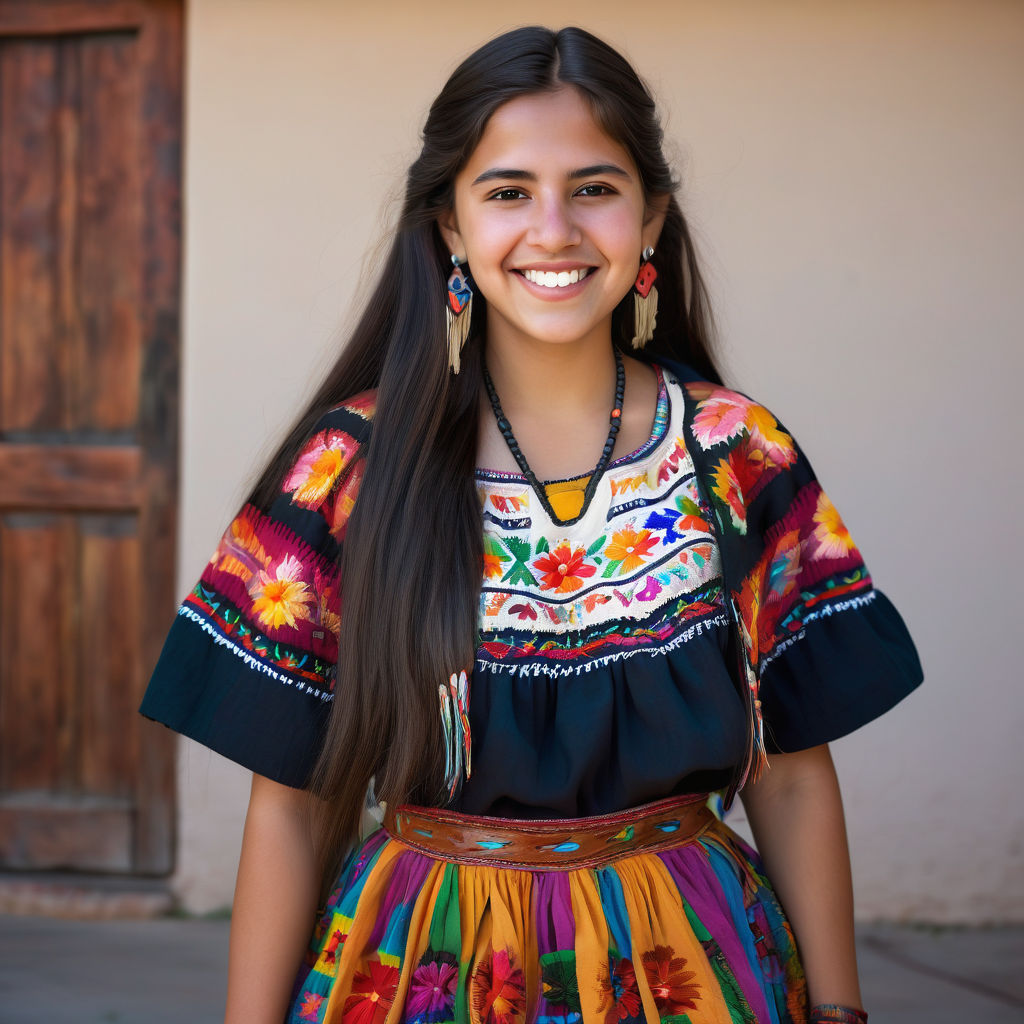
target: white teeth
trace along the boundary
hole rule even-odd
[[[565,287],[577,283],[588,275],[589,267],[584,269],[557,272],[553,271],[541,271],[529,269],[523,271],[524,277],[531,282],[544,287],[551,288]]]

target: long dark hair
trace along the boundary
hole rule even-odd
[[[274,498],[298,450],[324,412],[360,392],[376,388],[377,402],[360,489],[347,529],[341,561],[342,611],[337,685],[327,734],[311,785],[326,807],[321,839],[326,868],[355,836],[370,777],[378,797],[386,802],[436,804],[442,799],[443,745],[436,687],[454,671],[474,664],[478,601],[483,569],[480,511],[474,477],[486,305],[478,292],[460,374],[448,370],[444,305],[450,259],[436,222],[453,204],[453,184],[496,109],[516,97],[573,86],[586,98],[603,130],[632,154],[648,200],[669,196],[668,210],[654,260],[659,277],[660,310],[655,334],[642,355],[679,358],[713,381],[721,380],[712,356],[710,310],[689,231],[675,195],[676,183],[662,152],[662,132],[652,97],[627,61],[605,43],[581,29],[528,27],[505,33],[479,48],[455,70],[428,112],[421,153],[409,169],[400,219],[376,286],[346,347],[256,484],[250,501],[265,508]],[[632,322],[631,298],[627,296],[613,315],[613,342],[628,349]]]

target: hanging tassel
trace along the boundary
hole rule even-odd
[[[747,738],[740,777],[730,785],[724,800],[725,810],[730,807],[736,795],[748,781],[755,783],[769,766],[764,739],[762,708],[759,696],[759,678],[750,661],[751,639],[739,613],[735,600],[730,600],[732,614],[739,638],[737,653],[742,683],[746,692]]]
[[[457,711],[462,730],[463,754],[465,769],[465,776],[468,781],[471,775],[471,736],[468,712],[468,681],[467,674],[464,669],[457,678],[454,673],[450,678],[449,685],[451,690],[454,707]]]
[[[441,715],[445,741],[445,782],[449,801],[453,798],[459,787],[464,769],[466,780],[471,776],[471,737],[468,713],[468,680],[466,671],[462,671],[459,675],[452,673],[448,685],[438,684]]]

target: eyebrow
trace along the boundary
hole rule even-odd
[[[537,181],[537,175],[532,172],[520,169],[508,168],[492,168],[483,172],[472,182],[473,186],[495,180],[502,179],[506,180],[511,179],[533,181]],[[599,175],[612,175],[630,179],[631,175],[623,168],[613,164],[597,164],[570,171],[566,176],[569,181]]]

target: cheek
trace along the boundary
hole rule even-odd
[[[475,266],[474,273],[479,277],[496,273],[501,271],[503,262],[512,248],[507,232],[501,231],[492,224],[475,232],[468,241],[467,246],[470,257],[471,269]]]

